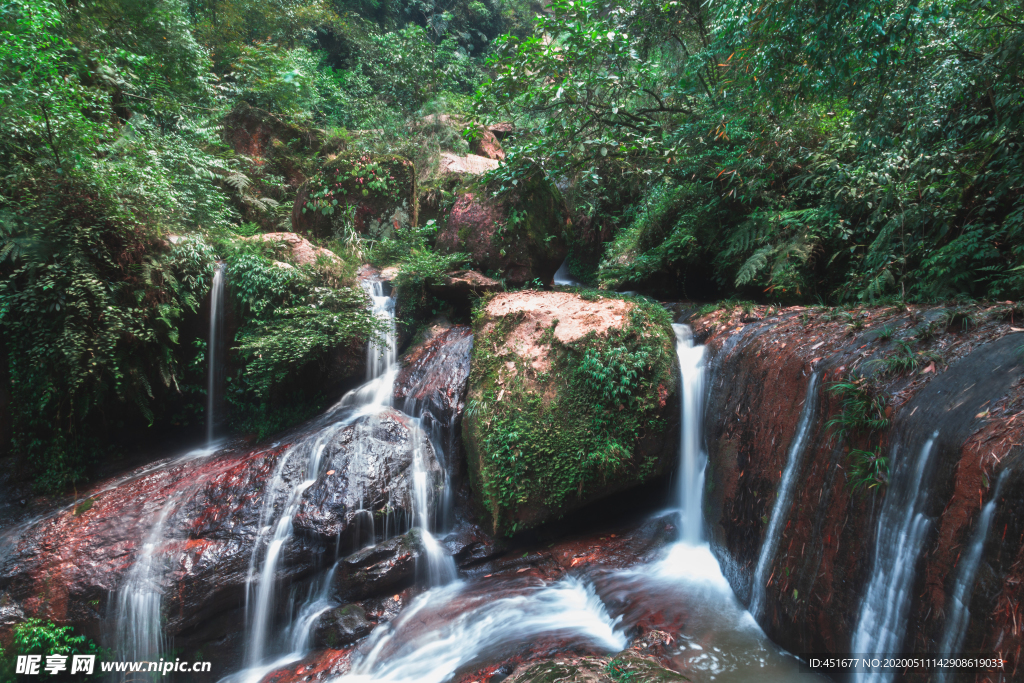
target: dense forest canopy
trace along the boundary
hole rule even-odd
[[[265,434],[312,413],[319,399],[298,396],[289,376],[328,363],[332,350],[374,333],[353,273],[360,262],[401,263],[406,289],[420,288],[461,258],[434,252],[433,235],[455,197],[434,172],[442,153],[466,154],[480,125],[508,122],[507,158],[480,183],[501,197],[541,170],[566,201],[570,270],[586,284],[661,296],[841,304],[896,300],[1019,298],[1024,288],[1024,67],[1024,4],[1007,0],[700,1],[471,0],[5,0],[0,7],[0,269],[1,379],[11,385],[13,449],[47,490],[59,490],[86,476],[92,463],[108,456],[110,434],[136,426],[201,422],[207,349],[195,321],[209,291],[216,260],[226,263],[240,318],[227,394],[236,428]],[[289,269],[278,267],[273,245],[243,238],[290,227],[296,189],[285,176],[295,167],[314,180],[323,161],[342,150],[357,155],[394,155],[411,159],[439,217],[385,236],[347,228],[309,237],[342,257]],[[242,103],[273,118],[284,139],[275,165],[247,154],[229,141]]]

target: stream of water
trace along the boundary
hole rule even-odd
[[[917,562],[931,522],[923,510],[927,494],[925,476],[939,431],[935,431],[918,451],[898,460],[879,517],[875,538],[875,552],[870,582],[861,604],[858,622],[854,635],[851,652],[860,655],[891,655],[901,653]],[[890,671],[874,671],[860,675],[860,683],[889,683],[896,674]],[[897,460],[899,453],[894,450],[892,459]]]
[[[220,355],[218,351],[218,344],[222,342],[224,323],[224,281],[226,264],[218,263],[212,281],[211,292],[208,347],[207,351],[208,361],[207,404],[207,444],[213,444],[216,424],[215,406],[220,367],[218,361]]]
[[[761,616],[764,604],[766,584],[766,576],[775,559],[779,540],[790,509],[809,434],[815,417],[817,402],[817,390],[819,375],[816,371],[811,375],[797,427],[787,455],[787,462],[777,489],[770,520],[764,538],[752,582],[749,610],[755,619]]]

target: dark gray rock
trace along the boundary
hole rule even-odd
[[[415,581],[417,560],[423,553],[423,545],[419,530],[414,528],[408,532],[353,554],[343,560],[337,571],[333,586],[335,595],[341,600],[355,600],[396,592]]]
[[[372,631],[374,624],[369,621],[363,607],[357,604],[350,604],[332,609],[322,614],[318,620],[313,636],[314,647],[318,649],[335,649],[352,643],[366,636]]]

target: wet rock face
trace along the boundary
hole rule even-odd
[[[813,371],[820,373],[819,404],[810,429],[793,501],[784,518],[775,559],[768,570],[764,615],[758,620],[771,638],[792,652],[849,652],[866,587],[872,576],[879,511],[889,489],[854,487],[850,448],[874,448],[890,459],[890,477],[905,459],[914,458],[937,429],[938,435],[922,484],[929,527],[914,572],[903,653],[937,654],[951,605],[950,597],[982,506],[992,498],[1001,472],[1013,468],[1002,490],[975,583],[963,652],[1014,652],[1024,638],[1011,622],[1020,604],[1020,567],[1012,566],[1024,553],[1024,521],[1015,502],[1024,498],[1024,478],[1016,473],[1022,462],[1024,387],[1019,349],[1022,339],[995,307],[972,311],[974,326],[951,328],[941,323],[951,316],[941,309],[863,309],[840,321],[826,312],[795,308],[766,316],[766,311],[715,313],[695,322],[695,333],[707,339],[710,355],[705,426],[709,457],[705,498],[706,519],[727,577],[742,601],[749,600],[751,579]],[[842,415],[843,402],[830,388],[853,371],[861,373],[885,399],[889,428],[840,440],[825,423]],[[909,342],[916,368],[902,372],[889,370],[893,356],[906,356],[897,341]],[[921,336],[919,330],[931,322],[932,334]]]
[[[566,221],[562,198],[556,189],[544,179],[542,172],[538,172],[522,184],[522,189],[504,199],[496,199],[487,193],[466,193],[458,198],[449,215],[446,226],[437,239],[437,247],[443,251],[470,253],[474,269],[484,272],[501,272],[510,287],[519,287],[537,278],[548,283],[568,252],[563,233]]]
[[[426,342],[410,350],[403,358],[403,365],[396,379],[394,395],[396,405],[407,407],[404,412],[414,414],[426,409],[446,426],[453,427],[462,414],[469,376],[473,337],[471,328],[460,324],[442,332]]]
[[[397,592],[415,581],[417,560],[424,552],[421,538],[417,528],[406,533],[355,553],[343,559],[334,579],[333,589],[336,596],[344,600],[355,600]]]
[[[218,628],[213,617],[230,614],[243,603],[248,564],[260,519],[262,485],[273,469],[281,450],[261,450],[247,453],[227,453],[174,461],[161,466],[152,466],[129,477],[98,484],[85,505],[61,510],[16,532],[0,563],[0,589],[24,614],[73,625],[95,641],[109,645],[114,628],[116,593],[136,560],[154,522],[164,509],[170,509],[158,546],[159,585],[162,590],[167,634],[175,639],[176,646],[188,650],[207,637],[215,639],[237,629],[240,613]],[[300,543],[287,551],[288,572],[298,576],[312,569],[315,549]],[[234,653],[226,645],[223,651],[224,666],[229,666]]]
[[[329,610],[319,617],[313,636],[313,646],[317,649],[333,649],[353,643],[369,634],[374,626],[369,620],[363,607],[357,604],[351,604]]]
[[[420,447],[428,481],[427,492],[433,501],[443,486],[443,472],[430,440],[422,430],[397,411],[385,410],[378,414],[359,418],[352,424],[340,429],[323,439],[324,461],[319,477],[303,494],[300,508],[293,522],[295,532],[323,543],[339,543],[343,550],[360,545],[369,539],[383,535],[388,527],[392,530],[410,525],[413,512],[413,461],[415,450]]]
[[[509,533],[542,524],[593,502],[651,480],[669,471],[677,462],[678,428],[678,365],[669,317],[660,309],[621,299],[561,292],[522,291],[500,294],[490,299],[476,323],[468,400],[477,408],[468,412],[463,433],[471,484],[477,500],[490,516],[492,533]],[[618,390],[628,386],[627,396]]]

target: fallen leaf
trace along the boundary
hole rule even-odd
[[[811,347],[811,350],[814,350],[820,347],[825,344],[825,341],[822,341],[818,343]]]
[[[529,567],[525,567],[518,570],[517,569],[517,573],[521,573],[529,570],[530,569]]]
[[[501,401],[505,391],[503,388],[499,393],[498,398],[497,396],[497,401]]]
[[[974,417],[979,418],[985,418],[989,416],[989,410],[986,410],[978,414]]]
[[[1010,329],[1011,331],[1018,332],[1024,332],[1024,328],[1020,328],[1012,327],[1011,325]]]
[[[817,357],[815,358],[814,358],[810,361],[812,365],[817,363],[823,359],[821,357]]]
[[[920,374],[934,373],[936,371],[936,367],[934,361],[927,366],[927,367],[922,370]]]
[[[331,470],[326,473],[326,476],[330,476],[334,474],[335,474],[335,470]]]

